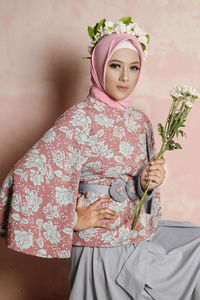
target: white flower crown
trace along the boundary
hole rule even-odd
[[[92,28],[92,27],[88,26],[88,33],[90,37],[90,45],[88,48],[89,53],[92,55],[93,50],[96,45],[99,41],[100,39],[106,35],[109,35],[113,33],[124,33],[131,34],[137,37],[137,38],[140,43],[143,50],[144,55],[146,56],[147,54],[147,43],[148,45],[150,39],[148,34],[141,29],[137,24],[137,23],[132,21],[130,17],[123,17],[116,23],[115,24],[110,21],[106,21],[106,19],[103,19]]]

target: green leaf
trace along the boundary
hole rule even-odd
[[[179,143],[175,143],[175,149],[182,149],[181,145]]]
[[[159,134],[164,138],[164,129],[161,123],[158,123],[157,125]]]
[[[171,151],[172,150],[176,149],[175,148],[175,142],[172,140],[168,142],[166,149]]]
[[[146,36],[147,40],[147,43],[149,43],[150,39],[150,37],[148,33]]]
[[[94,35],[96,35],[97,31],[98,24],[97,22],[93,29]]]
[[[184,131],[183,130],[179,130],[179,132],[183,138],[184,135],[186,138],[186,135]]]
[[[141,42],[142,50],[145,51],[146,50],[146,46],[142,43]]]
[[[132,21],[131,22],[131,17],[127,16],[128,17],[124,17],[120,19],[120,21],[127,25],[129,25]]]
[[[170,150],[174,150],[174,146],[170,144],[168,144],[167,149],[167,150],[172,151]]]
[[[97,32],[98,30],[99,29],[101,28],[99,27],[105,27],[105,25],[106,19],[103,19],[98,23],[97,28]]]
[[[88,27],[88,33],[91,38],[95,37],[94,36],[93,28],[89,26]]]

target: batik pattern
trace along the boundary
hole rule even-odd
[[[7,235],[6,239],[8,247],[14,250],[41,257],[69,257],[72,245],[106,247],[118,246],[149,239],[155,231],[158,220],[161,216],[160,195],[157,189],[153,192],[150,210],[148,214],[143,207],[136,230],[132,231],[129,219],[140,198],[132,200],[128,198],[121,202],[104,203],[101,207],[108,207],[118,212],[118,216],[115,221],[101,220],[111,224],[113,230],[107,230],[100,228],[92,228],[77,232],[72,232],[76,221],[76,205],[79,182],[109,185],[119,177],[126,181],[131,179],[137,184],[138,176],[143,167],[155,152],[153,133],[151,124],[146,115],[130,106],[122,111],[111,107],[89,96],[85,101],[73,106],[62,114],[52,127],[40,138],[14,166],[5,179],[0,194],[0,228],[6,230]],[[87,192],[84,201],[84,205],[89,205],[100,198],[109,195]]]

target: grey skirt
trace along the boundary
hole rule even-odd
[[[71,256],[69,260],[69,280],[71,288],[70,300],[128,300],[132,299],[137,300],[153,299],[158,300],[200,300],[200,226],[189,222],[181,222],[161,219],[151,239],[137,243],[118,247],[83,247],[73,246]]]

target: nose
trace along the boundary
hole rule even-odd
[[[128,72],[125,67],[124,69],[123,67],[120,78],[121,81],[126,82],[129,80]]]

